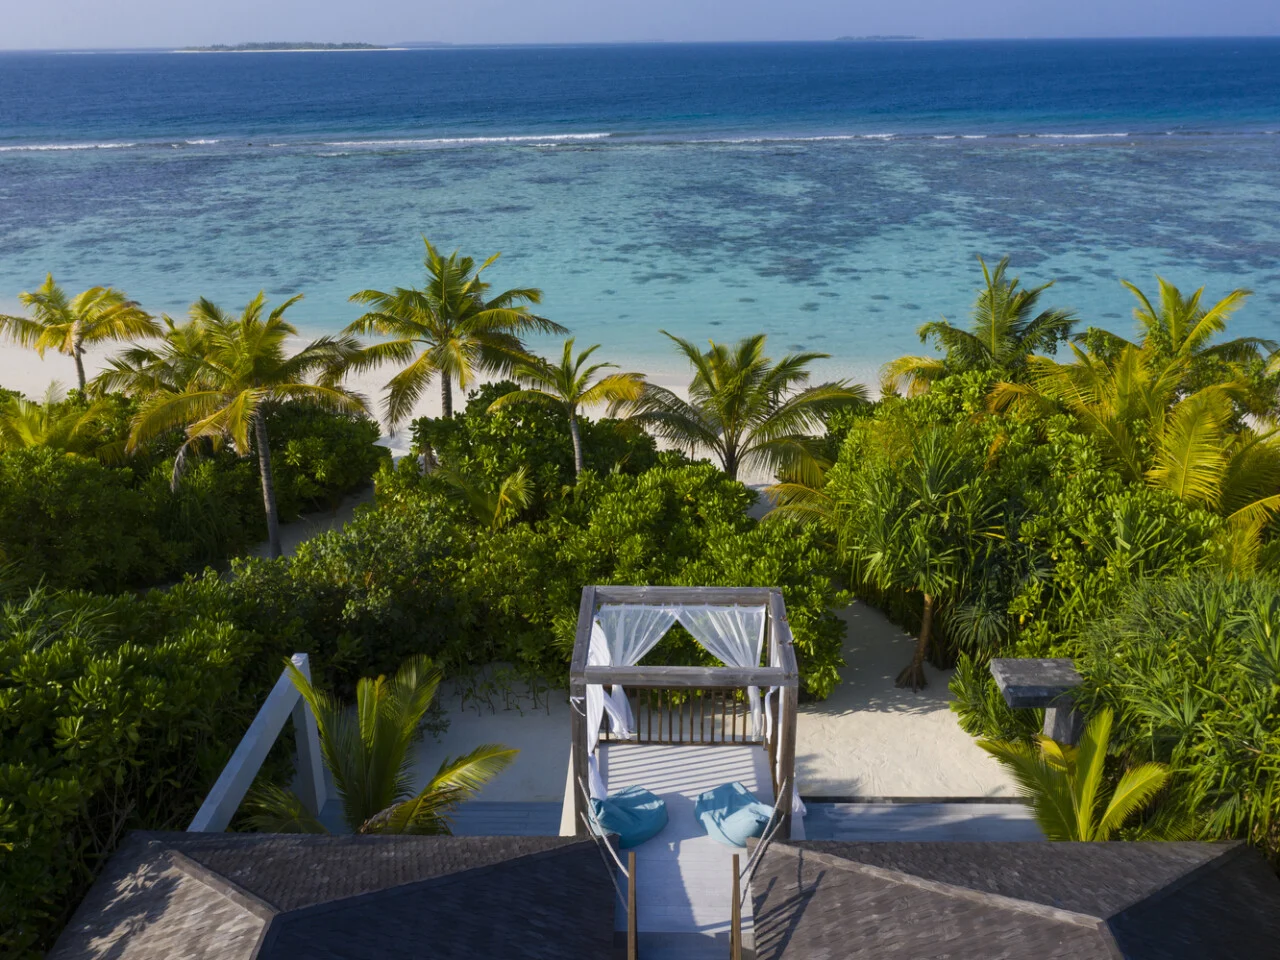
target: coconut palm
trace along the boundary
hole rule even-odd
[[[87,385],[83,359],[86,344],[128,340],[159,335],[160,330],[154,319],[120,291],[107,287],[93,287],[73,297],[68,296],[49,274],[37,291],[20,293],[20,300],[32,313],[32,317],[0,316],[0,331],[14,342],[35,350],[43,358],[46,350],[51,349],[73,358],[76,366],[78,387],[83,391]]]
[[[1186,296],[1176,286],[1157,276],[1159,294],[1155,305],[1135,284],[1124,280],[1120,281],[1139,302],[1134,311],[1141,335],[1138,345],[1146,348],[1155,356],[1167,362],[1191,361],[1201,358],[1215,358],[1234,363],[1261,356],[1263,351],[1276,349],[1275,342],[1253,337],[1238,338],[1214,344],[1213,338],[1225,331],[1230,316],[1244,304],[1252,292],[1246,289],[1235,289],[1218,302],[1206,308],[1201,306],[1203,287]],[[1111,334],[1111,338],[1119,346],[1129,345],[1130,341]]]
[[[104,421],[109,405],[105,400],[99,400],[84,407],[67,407],[58,384],[54,383],[47,390],[42,403],[29,401],[19,396],[9,396],[0,403],[0,450],[13,450],[39,446],[49,447],[64,453],[89,456],[109,454],[103,438]]]
[[[882,380],[887,392],[896,392],[905,386],[908,395],[915,396],[925,392],[933,382],[951,374],[973,370],[991,371],[1005,379],[1018,379],[1029,357],[1037,351],[1055,352],[1058,345],[1067,340],[1076,318],[1069,312],[1062,310],[1036,311],[1041,294],[1053,285],[1052,281],[1035,288],[1019,289],[1019,278],[1006,279],[1009,257],[1002,258],[993,271],[979,256],[985,282],[973,307],[970,327],[967,331],[953,325],[945,319],[924,324],[917,330],[922,342],[933,341],[935,347],[944,351],[944,357],[905,356],[885,365]]]
[[[342,365],[359,346],[353,338],[320,338],[293,355],[285,353],[286,340],[298,332],[282,315],[302,297],[296,295],[267,314],[264,294],[260,292],[237,318],[203,298],[190,308],[203,352],[198,365],[146,396],[135,418],[129,442],[130,451],[163,433],[182,428],[187,436],[178,461],[194,443],[206,442],[216,447],[228,442],[240,457],[257,451],[271,556],[282,554],[266,417],[273,406],[286,401],[309,404],[343,413],[365,412],[364,400],[333,382],[329,373]],[[158,383],[172,373],[160,372]]]
[[[1108,841],[1133,817],[1147,807],[1169,779],[1171,770],[1164,764],[1148,762],[1126,770],[1107,797],[1104,786],[1104,768],[1113,720],[1111,710],[1103,709],[1090,720],[1077,747],[1062,745],[1043,735],[1038,738],[1038,746],[1012,742],[979,740],[977,744],[997,759],[1013,777],[1047,839],[1063,841]],[[1149,839],[1177,839],[1186,829],[1160,823],[1164,834]]]
[[[999,383],[993,389],[988,402],[993,409],[1066,409],[1102,442],[1104,454],[1128,479],[1171,491],[1181,499],[1220,512],[1232,522],[1257,528],[1280,507],[1280,440],[1275,431],[1261,432],[1239,425],[1234,403],[1250,389],[1244,379],[1212,383],[1188,395],[1183,388],[1192,357],[1188,354],[1170,359],[1152,346],[1123,345],[1114,359],[1087,352],[1072,344],[1076,359],[1073,364],[1060,364],[1047,358],[1033,358],[1029,366],[1029,383]]]
[[[459,758],[447,758],[420,791],[414,792],[411,748],[438,689],[442,674],[425,655],[407,659],[393,677],[363,678],[358,682],[354,710],[317,688],[290,661],[286,662],[292,681],[316,718],[322,758],[330,771],[341,802],[345,824],[352,833],[450,834],[448,814],[508,766],[519,751],[488,743]],[[265,832],[328,832],[293,793],[275,785],[258,788],[248,802],[251,826]]]
[[[207,349],[203,326],[197,318],[178,324],[170,316],[162,315],[163,328],[159,334],[160,343],[155,346],[132,345],[107,360],[107,366],[90,382],[90,390],[100,394],[121,392],[131,396],[144,397],[161,390],[181,392],[202,369]]]
[[[348,370],[372,369],[390,362],[404,367],[387,384],[385,406],[386,421],[394,427],[406,419],[433,378],[439,377],[443,417],[453,416],[452,384],[455,379],[464,392],[482,373],[509,370],[516,364],[529,359],[520,337],[533,333],[568,333],[561,325],[529,312],[529,305],[541,302],[541,291],[533,288],[512,289],[490,296],[490,286],[480,275],[501,256],[496,253],[477,267],[472,257],[460,257],[457,251],[444,258],[425,237],[427,282],[423,288],[396,288],[389,292],[368,289],[357,292],[349,299],[372,308],[343,331],[348,334],[373,334],[389,338],[364,348],[349,360]]]
[[[596,378],[598,371],[617,367],[611,363],[602,363],[586,366],[591,354],[599,348],[598,343],[574,356],[573,351],[575,340],[571,338],[565,342],[560,363],[552,364],[541,359],[518,363],[513,370],[514,379],[526,384],[526,389],[513,391],[499,398],[488,409],[493,412],[518,403],[538,403],[560,407],[567,415],[574,453],[575,474],[582,474],[583,456],[578,417],[581,410],[606,403],[615,409],[625,403],[638,401],[644,389],[644,376],[637,373],[618,373]]]
[[[641,396],[630,408],[636,420],[665,440],[678,446],[711,451],[731,479],[737,479],[740,470],[761,467],[796,480],[814,483],[826,464],[816,432],[825,430],[825,417],[838,410],[866,402],[865,388],[839,380],[808,387],[810,362],[829,356],[821,353],[790,354],[775,363],[764,354],[765,334],[752,335],[731,346],[710,341],[710,348],[704,352],[691,342],[665,332],[694,369],[687,402],[669,389],[648,383]]]

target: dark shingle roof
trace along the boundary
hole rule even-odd
[[[201,834],[134,834],[115,855],[49,956],[51,960],[109,957],[132,960],[203,956],[225,960],[419,957],[430,943],[430,956],[441,960],[489,955],[544,960],[610,955],[613,940],[614,888],[595,841],[553,837],[340,837],[305,835]]]
[[[757,956],[762,960],[892,957],[1008,958],[1108,958],[1179,960],[1280,956],[1280,883],[1256,852],[1242,844],[1164,843],[849,843],[813,841],[771,845],[753,879]]]

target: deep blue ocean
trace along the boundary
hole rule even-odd
[[[1256,292],[1235,322],[1235,332],[1280,338],[1280,40],[745,44],[463,48],[351,53],[227,54],[0,54],[0,309],[51,272],[68,287],[115,284],[153,310],[179,313],[198,295],[239,307],[260,288],[275,297],[306,293],[293,317],[309,333],[331,332],[359,313],[346,299],[356,289],[418,283],[422,236],[481,257],[502,250],[493,283],[544,288],[544,311],[620,362],[660,370],[672,362],[658,329],[723,340],[764,329],[778,352],[803,346],[835,354],[832,367],[867,377],[887,358],[920,350],[915,328],[938,315],[964,319],[980,276],[974,257],[1009,255],[1025,282],[1058,281],[1046,302],[1076,309],[1085,322],[1130,331],[1132,303],[1119,278],[1154,288],[1156,273],[1215,297],[1242,285]]]

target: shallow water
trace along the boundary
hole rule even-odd
[[[498,286],[541,286],[543,310],[620,362],[659,371],[672,362],[660,329],[723,340],[764,329],[775,348],[831,352],[838,368],[866,378],[885,359],[921,349],[914,329],[938,315],[963,318],[980,277],[974,257],[1010,254],[1025,282],[1058,281],[1045,303],[1075,308],[1085,321],[1128,332],[1132,302],[1119,277],[1153,288],[1156,272],[1217,297],[1240,285],[1257,293],[1232,326],[1238,335],[1280,336],[1280,41],[1171,41],[1160,43],[660,46],[417,51],[360,56],[2,55],[0,70],[0,299],[37,285],[47,269],[70,287],[111,282],[154,309],[178,313],[198,294],[238,307],[261,287],[274,297],[307,293],[294,318],[308,333],[330,331],[358,315],[346,298],[357,289],[417,283],[423,232],[442,248],[505,255],[491,273]]]

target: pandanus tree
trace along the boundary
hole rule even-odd
[[[540,359],[517,363],[512,372],[515,379],[525,385],[525,389],[513,391],[500,397],[490,405],[489,410],[493,412],[521,403],[536,403],[561,408],[567,416],[574,454],[575,474],[580,475],[583,469],[583,452],[579,421],[580,411],[606,403],[612,411],[639,400],[645,387],[643,375],[636,373],[615,373],[597,377],[600,371],[617,367],[610,363],[587,364],[599,345],[593,345],[575,356],[573,351],[575,340],[571,338],[565,342],[561,359],[556,365]]]
[[[905,388],[909,396],[925,393],[933,382],[949,375],[975,370],[990,371],[1005,379],[1018,379],[1029,357],[1039,351],[1052,352],[1069,337],[1075,318],[1070,312],[1056,309],[1037,310],[1042,294],[1053,285],[1052,281],[1035,288],[1020,288],[1020,278],[1007,276],[1009,257],[1002,258],[993,271],[979,256],[984,282],[973,308],[969,330],[957,327],[945,319],[924,324],[917,330],[922,342],[931,342],[944,353],[942,357],[906,356],[886,364],[882,377],[887,392]]]
[[[686,400],[667,388],[647,383],[639,399],[628,407],[635,420],[675,446],[709,451],[732,480],[744,469],[762,468],[797,481],[815,483],[826,465],[817,434],[825,431],[825,419],[834,412],[867,402],[865,388],[838,381],[809,386],[809,364],[828,355],[820,353],[789,354],[774,362],[765,353],[765,334],[756,334],[731,345],[711,342],[708,350],[665,332],[694,370]]]
[[[442,674],[426,657],[419,655],[406,661],[393,677],[364,678],[358,681],[354,709],[314,686],[290,661],[286,662],[292,681],[315,716],[323,761],[329,769],[340,800],[346,828],[356,834],[450,834],[448,814],[506,768],[519,751],[496,744],[485,744],[458,758],[446,758],[421,789],[414,792],[413,744],[420,735],[420,726],[437,693]],[[258,787],[248,801],[249,822],[257,831],[323,833],[329,832],[292,791],[270,784]]]
[[[1105,780],[1105,764],[1113,720],[1111,710],[1103,709],[1088,722],[1078,747],[1060,744],[1042,734],[1035,745],[1014,742],[979,740],[977,744],[997,759],[1012,776],[1046,838],[1053,841],[1109,841],[1128,822],[1147,808],[1169,779],[1170,771],[1165,764],[1146,762],[1125,771],[1108,795]],[[1181,839],[1187,828],[1176,820],[1155,820],[1146,839]]]
[[[94,287],[69,297],[50,274],[37,290],[20,294],[20,301],[31,311],[31,317],[0,316],[0,331],[14,342],[37,351],[42,358],[49,348],[71,357],[75,363],[78,387],[83,391],[86,387],[84,353],[86,345],[112,341],[134,340],[159,335],[160,329],[155,320],[122,292],[109,287]]]
[[[854,580],[879,591],[920,596],[921,622],[911,662],[897,675],[896,685],[917,690],[927,685],[924,667],[941,609],[963,591],[965,575],[988,538],[997,535],[996,505],[974,471],[972,458],[963,455],[959,434],[938,428],[920,435],[902,458],[859,473],[846,502],[840,504],[841,550],[850,561]]]
[[[375,335],[386,338],[363,348],[349,359],[347,369],[354,371],[373,369],[389,363],[404,367],[387,384],[384,410],[391,427],[404,422],[434,378],[439,380],[443,417],[453,416],[452,387],[454,380],[464,392],[483,373],[504,372],[529,359],[522,338],[533,333],[568,333],[564,327],[529,310],[541,300],[541,291],[533,288],[511,289],[494,294],[481,274],[500,257],[495,254],[479,265],[455,251],[446,258],[424,237],[426,284],[421,288],[396,288],[387,292],[370,289],[357,292],[349,299],[370,309],[344,330],[346,334]]]
[[[146,396],[133,422],[128,449],[135,449],[160,435],[175,430],[184,430],[186,439],[179,454],[178,465],[192,445],[207,443],[215,448],[229,443],[240,457],[257,453],[271,557],[282,554],[278,516],[266,416],[276,405],[286,402],[302,403],[341,413],[359,413],[365,410],[364,400],[335,383],[334,374],[359,346],[353,338],[319,338],[292,355],[286,351],[287,340],[299,331],[284,319],[284,312],[302,297],[295,296],[268,313],[264,294],[259,293],[238,317],[227,313],[203,298],[190,309],[202,352],[196,365],[187,371],[154,372],[159,387]]]

